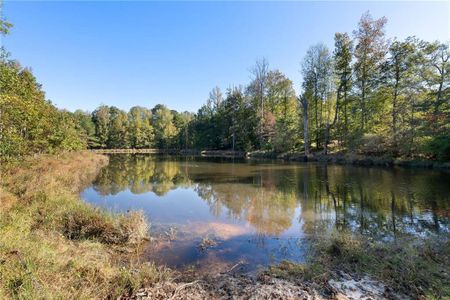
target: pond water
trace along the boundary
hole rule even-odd
[[[308,243],[308,237],[325,235],[334,230],[350,230],[381,240],[391,240],[404,235],[425,237],[438,234],[450,234],[450,173],[426,170],[373,168],[306,163],[268,162],[225,159],[174,157],[135,154],[131,155],[115,154],[110,156],[110,163],[101,172],[93,184],[82,192],[83,199],[92,204],[116,212],[126,212],[130,210],[143,210],[151,224],[151,235],[154,239],[147,244],[143,255],[147,260],[177,268],[193,268],[221,271],[241,263],[245,270],[249,271],[286,259],[303,262]]]

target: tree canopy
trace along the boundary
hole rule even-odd
[[[78,110],[73,113],[58,109],[46,98],[41,86],[28,68],[24,68],[16,61],[10,59],[5,49],[0,50],[0,151],[2,159],[31,154],[91,148],[215,149],[249,151],[256,150],[274,151],[278,153],[292,151],[309,153],[316,152],[352,151],[369,155],[384,155],[445,160],[450,160],[450,42],[427,42],[411,36],[403,40],[387,39],[385,30],[387,18],[374,19],[367,11],[351,34],[343,32],[334,34],[334,50],[319,42],[309,48],[301,64],[302,82],[297,83],[301,88],[301,93],[296,95],[293,82],[281,70],[271,69],[266,58],[259,59],[250,70],[250,83],[223,89],[216,87],[212,89],[205,103],[196,113],[177,112],[160,103],[152,108],[136,106],[126,111],[113,106],[101,105],[92,112]],[[8,34],[12,25],[0,19],[0,35]]]

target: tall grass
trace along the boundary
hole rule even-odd
[[[10,298],[25,299],[81,299],[115,297],[131,293],[141,286],[150,284],[163,279],[170,275],[168,271],[149,264],[140,264],[134,267],[122,254],[124,249],[133,249],[147,237],[148,225],[142,213],[136,212],[125,215],[113,215],[94,208],[80,200],[78,193],[84,186],[93,180],[101,167],[107,164],[107,157],[87,152],[77,153],[66,153],[56,156],[43,156],[28,159],[17,166],[2,167],[0,223],[0,299]]]

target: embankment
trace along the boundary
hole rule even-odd
[[[243,151],[221,150],[188,150],[166,149],[91,149],[92,152],[100,154],[151,154],[176,155],[200,157],[223,158],[260,159],[266,159],[287,161],[308,162],[316,162],[332,164],[368,166],[376,166],[391,167],[396,166],[412,168],[422,168],[443,170],[450,171],[450,162],[441,162],[433,160],[421,159],[415,159],[397,158],[387,155],[383,156],[365,155],[353,153],[345,153],[343,152],[324,154],[318,152],[307,155],[301,152],[294,152],[278,153],[271,151],[255,151],[247,152]]]
[[[132,293],[139,287],[157,282],[169,274],[165,269],[159,269],[149,263],[133,267],[124,253],[133,251],[148,234],[148,225],[142,213],[135,212],[125,215],[114,215],[98,210],[83,202],[79,197],[79,191],[94,179],[102,166],[109,162],[106,156],[85,151],[74,153],[65,153],[58,155],[44,155],[27,159],[18,165],[12,166],[2,165],[2,177],[0,193],[0,299],[16,298],[21,299],[82,299],[115,297]]]

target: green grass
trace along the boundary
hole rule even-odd
[[[84,299],[114,297],[131,293],[142,286],[162,280],[170,276],[170,272],[150,264],[133,264],[130,253],[136,253],[147,235],[148,225],[142,213],[136,212],[125,215],[113,215],[94,208],[79,199],[78,192],[95,177],[100,168],[108,163],[105,156],[87,153],[68,153],[58,156],[43,156],[25,161],[21,165],[2,169],[2,188],[0,192],[0,276],[0,298],[31,299]]]

